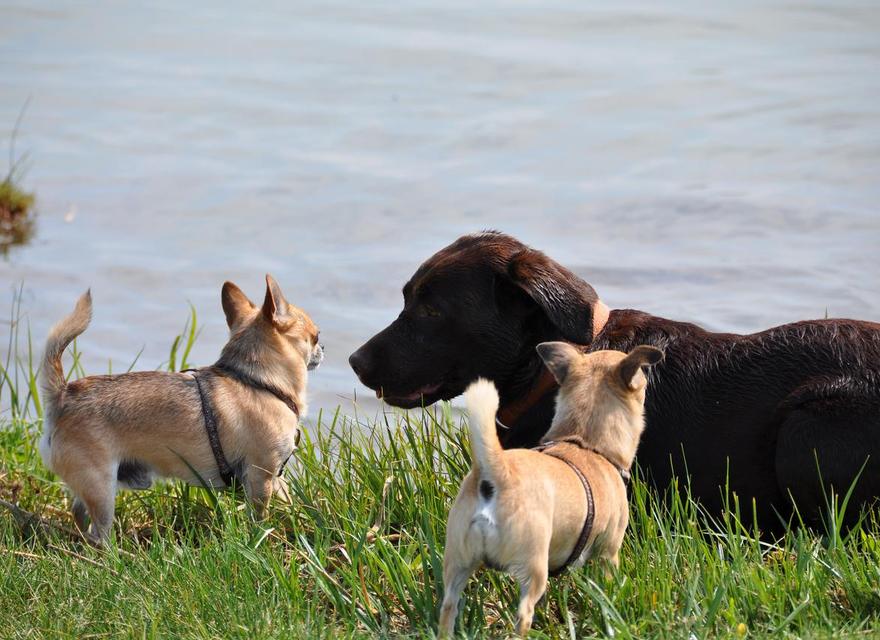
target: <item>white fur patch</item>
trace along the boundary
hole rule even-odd
[[[493,527],[496,525],[495,516],[495,501],[491,499],[487,501],[482,498],[481,497],[472,519],[474,525],[478,522],[485,523]]]
[[[469,526],[467,535],[469,547],[477,558],[484,559],[497,548],[498,540],[498,529],[496,519],[496,501],[495,496],[488,499],[480,496]]]
[[[42,434],[38,445],[38,449],[44,464],[49,470],[54,472],[51,463],[51,440],[54,430],[54,425],[51,419],[47,415],[44,419]]]

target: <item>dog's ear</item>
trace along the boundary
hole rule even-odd
[[[249,313],[255,309],[255,305],[251,302],[239,287],[230,281],[226,281],[222,287],[221,296],[222,307],[226,317],[228,327],[232,329],[240,324],[240,323]]]
[[[634,348],[628,354],[617,366],[616,373],[620,381],[626,389],[635,390],[640,386],[636,383],[637,376],[643,366],[648,366],[656,364],[662,360],[664,356],[663,351],[655,347],[647,345],[642,345]]]
[[[262,309],[263,316],[274,325],[278,327],[282,327],[288,325],[290,319],[289,314],[288,303],[275,279],[270,274],[266,274],[266,294]]]
[[[559,384],[563,384],[569,373],[572,361],[576,358],[582,357],[581,352],[573,346],[564,342],[545,342],[537,345],[536,350],[546,366]]]
[[[600,300],[592,287],[576,275],[538,251],[527,248],[514,254],[507,265],[507,276],[511,282],[527,294],[542,310],[547,318],[558,330],[561,338],[577,344],[588,344],[592,340],[594,307]]]

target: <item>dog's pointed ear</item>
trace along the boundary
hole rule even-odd
[[[617,375],[620,381],[626,389],[635,390],[639,388],[637,381],[637,376],[640,372],[642,367],[656,364],[662,360],[664,356],[663,351],[655,347],[647,345],[642,345],[636,347],[628,353],[626,357],[618,364],[616,369]]]
[[[226,281],[223,286],[221,293],[221,303],[225,314],[228,327],[232,329],[240,324],[243,319],[252,311],[255,309],[255,305],[251,302],[239,287],[230,281]]]
[[[279,286],[275,280],[270,274],[266,274],[266,294],[262,309],[262,312],[265,318],[277,326],[281,326],[286,324],[289,317],[288,304]]]
[[[589,344],[593,337],[593,320],[594,308],[599,302],[598,296],[592,287],[573,273],[538,251],[526,248],[512,256],[507,266],[507,276],[510,281],[526,293],[541,309],[547,318],[558,330],[561,338],[577,344]]]
[[[582,357],[581,352],[573,346],[564,342],[545,342],[537,345],[536,350],[546,366],[559,384],[563,384],[569,373],[572,361],[576,358]]]

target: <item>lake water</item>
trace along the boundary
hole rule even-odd
[[[261,3],[261,8],[188,2],[154,3],[151,9],[110,2],[0,1],[0,158],[21,105],[31,96],[16,148],[30,154],[24,184],[39,196],[37,237],[0,262],[0,318],[8,318],[14,288],[24,282],[23,306],[38,342],[89,285],[96,301],[94,322],[80,342],[88,372],[125,367],[142,347],[141,367],[158,367],[193,303],[204,327],[192,357],[198,365],[213,361],[226,336],[218,291],[227,278],[261,300],[264,273],[272,272],[292,301],[308,310],[321,328],[328,359],[310,380],[312,412],[369,392],[358,385],[346,362],[349,352],[395,317],[401,305],[400,287],[423,259],[461,234],[488,227],[501,229],[546,252],[588,279],[611,307],[633,307],[723,330],[749,332],[796,319],[837,316],[880,320],[880,15],[877,2],[600,2]]]

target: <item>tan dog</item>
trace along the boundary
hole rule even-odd
[[[324,354],[317,327],[305,312],[287,302],[274,279],[267,275],[265,300],[261,309],[255,306],[236,285],[226,281],[222,290],[222,303],[231,335],[216,364],[190,373],[136,372],[110,376],[91,376],[66,384],[60,356],[71,341],[86,329],[91,319],[92,304],[89,291],[80,298],[73,313],[54,327],[49,334],[41,375],[46,411],[40,449],[44,463],[64,480],[74,494],[73,512],[77,524],[84,532],[87,514],[92,520],[87,538],[98,545],[108,538],[112,525],[117,488],[145,489],[151,486],[154,477],[172,477],[222,488],[232,478],[242,484],[258,515],[262,515],[276,485],[276,476],[296,446],[299,416],[304,413],[307,370],[319,366]]]
[[[523,636],[530,630],[535,606],[545,591],[548,573],[581,566],[588,558],[601,557],[617,568],[619,551],[628,522],[628,507],[625,483],[642,433],[646,378],[640,367],[658,362],[663,352],[651,346],[636,347],[629,355],[616,351],[601,351],[585,354],[563,341],[538,344],[537,351],[560,385],[553,422],[539,450],[503,450],[497,437],[495,416],[500,402],[494,384],[483,379],[473,383],[465,393],[470,419],[473,468],[463,482],[449,516],[444,563],[445,593],[440,616],[440,636],[453,633],[458,602],[469,576],[481,565],[497,568],[513,575],[521,585],[516,631]]]

